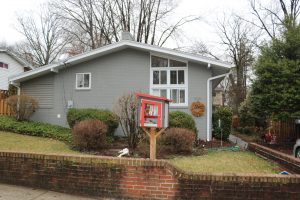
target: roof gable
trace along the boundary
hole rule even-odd
[[[29,69],[34,69],[34,67],[24,60],[16,55],[16,54],[11,51],[4,49],[0,49],[0,53],[4,53],[6,54],[16,61],[24,67],[31,68]]]
[[[228,69],[232,67],[230,63],[194,54],[182,52],[174,50],[153,45],[146,44],[128,40],[122,40],[122,41],[101,47],[72,57],[68,58],[67,59],[57,63],[51,64],[41,67],[35,69],[10,78],[9,80],[12,82],[22,82],[22,81],[37,77],[50,72],[59,72],[59,68],[60,69],[66,66],[72,66],[84,62],[115,52],[128,48],[136,49],[142,51],[146,51],[154,53],[161,53],[166,55],[175,56],[189,61],[208,64],[208,67],[215,66]]]

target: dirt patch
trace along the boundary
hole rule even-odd
[[[208,141],[207,143],[207,141],[199,140],[197,146],[197,148],[205,148],[210,149],[208,148],[212,148],[229,147],[234,146],[236,145],[229,141],[223,141],[213,138],[213,140],[212,141]]]

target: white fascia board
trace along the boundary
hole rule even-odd
[[[18,74],[14,76],[9,77],[9,82],[19,82],[19,80],[21,80],[27,77],[29,77],[33,75],[34,75],[47,71],[51,71],[51,69],[54,69],[59,66],[63,65],[63,63],[55,63],[57,64],[52,64],[37,68],[34,69],[26,72],[24,72],[20,74]]]
[[[152,45],[140,43],[133,41],[126,40],[104,46],[94,50],[78,55],[71,57],[67,59],[62,62],[54,64],[50,64],[42,67],[36,68],[30,71],[9,78],[10,81],[19,81],[22,79],[47,71],[51,72],[52,71],[56,71],[56,68],[60,67],[64,65],[72,65],[72,64],[87,60],[92,57],[99,56],[104,55],[102,54],[110,53],[110,51],[115,51],[121,48],[130,47],[138,49],[145,50],[152,52],[158,52],[164,54],[171,55],[198,62],[206,63],[217,66],[221,67],[228,68],[228,69],[234,67],[229,63],[198,55],[182,52]]]
[[[164,54],[168,54],[183,58],[187,60],[192,60],[205,63],[208,63],[212,65],[215,65],[227,68],[232,68],[233,66],[232,64],[227,62],[218,60],[211,58],[198,55],[190,53],[182,52],[170,49],[152,45],[141,43],[136,42],[132,41],[126,41],[127,44],[128,42],[128,46],[139,48],[146,49],[150,51],[159,52]]]
[[[65,61],[66,64],[72,64],[73,62],[77,62],[83,59],[87,59],[87,58],[92,56],[101,55],[101,54],[109,51],[119,49],[117,48],[125,47],[127,42],[125,41],[121,41],[119,42],[107,45],[91,51],[74,56],[70,58]]]

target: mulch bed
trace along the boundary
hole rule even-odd
[[[201,155],[205,154],[206,150],[212,148],[231,147],[236,145],[228,141],[222,141],[222,146],[221,144],[221,140],[216,139],[212,139],[214,140],[207,142],[202,140],[198,140],[195,145],[194,150],[192,153],[185,153],[175,154],[172,152],[166,147],[158,143],[157,146],[157,158],[160,159],[168,159],[173,157],[183,155],[181,156],[196,155]],[[126,139],[122,138],[118,138],[106,145],[106,148],[93,152],[88,152],[95,155],[108,156],[116,157],[119,155],[119,151],[125,148],[128,148],[127,141]],[[143,158],[149,158],[149,144],[145,141],[144,141],[134,150],[130,150],[130,157]]]
[[[205,148],[210,149],[208,148],[213,148],[228,147],[235,146],[235,144],[234,144],[229,141],[223,141],[213,138],[213,140],[208,142],[207,141],[199,140],[197,146],[199,148]]]

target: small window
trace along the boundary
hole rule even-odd
[[[181,104],[185,103],[185,89],[172,89],[171,91],[171,95],[172,103],[177,104]]]
[[[152,92],[153,95],[158,96],[164,97],[167,98],[167,89],[153,89]]]
[[[185,67],[188,65],[184,62],[174,60],[170,60],[170,67]]]
[[[0,68],[8,69],[8,64],[6,63],[0,62]]]
[[[167,84],[167,71],[153,71],[153,84]]]
[[[168,67],[168,59],[160,57],[155,56],[151,56],[151,66],[154,67]]]
[[[90,89],[91,87],[91,73],[77,73],[76,76],[76,89]]]
[[[170,74],[171,78],[171,84],[185,84],[184,75],[184,70],[171,70]]]

